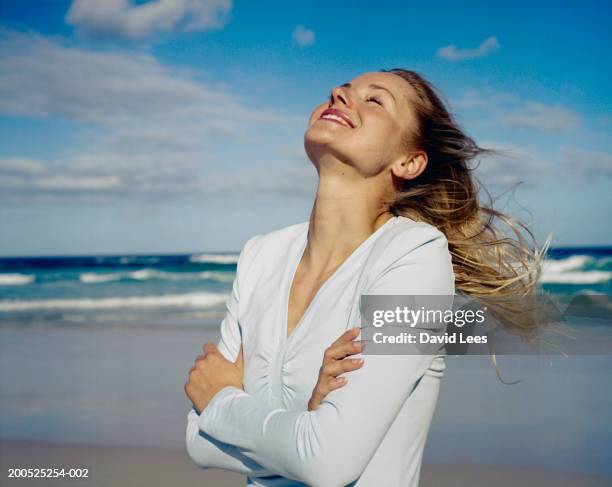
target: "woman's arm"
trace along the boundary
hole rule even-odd
[[[432,355],[421,355],[415,350],[413,354],[365,356],[365,366],[353,372],[348,385],[332,392],[315,411],[298,411],[282,409],[272,409],[244,391],[232,386],[225,387],[215,395],[198,419],[199,428],[216,439],[239,447],[246,456],[284,476],[298,480],[312,486],[331,486],[346,485],[359,477],[369,462],[404,403],[431,364]],[[407,250],[375,280],[366,294],[413,295],[445,295],[450,297],[449,308],[454,294],[454,275],[446,238],[433,227],[418,226],[402,235]]]
[[[247,475],[258,476],[266,476],[275,474],[244,455],[239,448],[222,442],[201,431],[198,426],[199,415],[193,406],[187,415],[186,442],[187,452],[191,459],[201,468],[220,468]],[[239,297],[238,272],[246,254],[253,241],[254,237],[244,245],[238,260],[236,277],[233,282],[232,291],[226,305],[227,310],[226,315],[221,324],[221,338],[218,345],[219,351],[230,361],[235,361],[239,352],[241,343],[241,335],[237,317]]]
[[[253,460],[245,456],[239,448],[216,440],[199,429],[198,422],[199,415],[193,407],[188,414],[188,423],[186,433],[186,445],[189,456],[196,465],[203,469],[212,468],[219,468],[250,476],[265,476],[274,475],[275,473],[263,467]]]

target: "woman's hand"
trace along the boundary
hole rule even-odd
[[[344,333],[329,347],[325,350],[322,367],[320,369],[318,381],[313,391],[308,404],[308,410],[311,411],[316,409],[324,398],[332,391],[345,385],[349,380],[345,377],[337,377],[342,373],[355,370],[361,367],[364,363],[363,359],[351,359],[345,358],[351,355],[359,353],[365,348],[362,343],[358,341],[353,341],[359,334],[361,328],[357,327],[349,330]]]
[[[203,347],[204,355],[200,355],[196,357],[194,365],[189,371],[189,377],[184,389],[186,394],[192,402],[199,415],[204,410],[215,394],[225,387],[231,385],[243,389],[243,350],[241,345],[239,353],[236,362],[230,362],[221,354],[215,344],[211,342],[206,342]]]

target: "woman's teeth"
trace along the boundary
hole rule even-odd
[[[323,116],[320,118],[327,119],[331,119],[337,121],[350,128],[352,128],[350,126],[345,120],[338,116],[331,114],[327,114]]]

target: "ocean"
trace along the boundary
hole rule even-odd
[[[0,258],[0,325],[5,326],[131,326],[166,327],[189,326],[198,327],[222,318],[235,274],[238,252],[163,255],[126,255]],[[612,247],[550,248],[540,282],[544,290],[553,294],[572,295],[582,293],[611,295],[612,291]]]
[[[8,258],[0,258],[0,321],[6,326],[103,325],[126,326],[201,326],[201,322],[223,317],[227,298],[235,276],[238,253],[148,255],[80,256]]]

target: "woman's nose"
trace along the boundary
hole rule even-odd
[[[330,105],[333,105],[338,100],[345,105],[350,106],[351,101],[347,91],[343,87],[339,86],[333,89],[331,94],[330,101]]]

